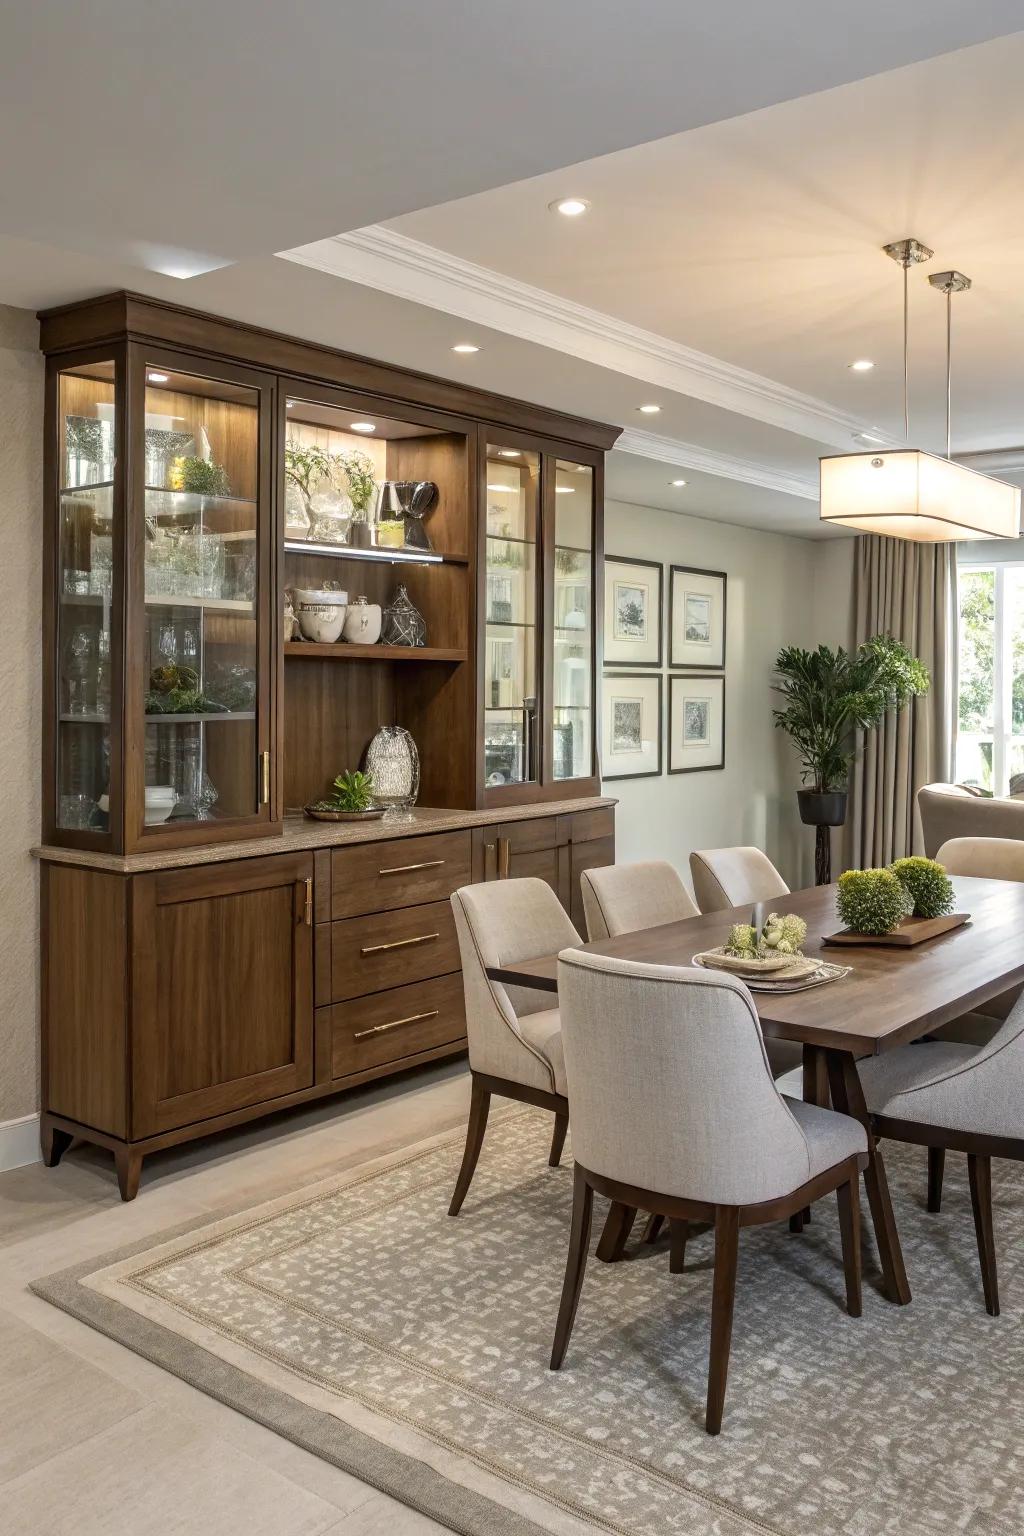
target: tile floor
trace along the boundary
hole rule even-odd
[[[6,1536],[105,1536],[114,1531],[134,1536],[317,1536],[427,1536],[445,1529],[234,1412],[40,1300],[26,1289],[31,1279],[252,1197],[253,1203],[466,1121],[469,1093],[465,1064],[460,1060],[207,1141],[158,1155],[145,1163],[140,1198],[126,1206],[120,1202],[110,1156],[86,1146],[74,1147],[55,1171],[39,1164],[0,1175],[0,1528]]]

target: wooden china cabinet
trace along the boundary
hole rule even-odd
[[[124,1197],[134,1194],[145,1152],[465,1048],[461,985],[447,897],[465,881],[535,873],[550,882],[580,926],[579,872],[614,858],[613,802],[601,800],[597,745],[603,460],[617,430],[126,293],[42,314],[47,361],[42,900],[45,1158],[52,1163],[75,1134],[113,1148]],[[358,766],[379,726],[400,723],[416,740],[422,773],[416,811],[354,828],[302,821],[301,806],[325,794],[337,772]],[[284,593],[332,585],[386,606],[402,584],[427,626],[422,647],[284,638]],[[387,517],[381,486],[433,481],[438,495],[419,532]],[[309,470],[325,463],[356,468],[345,486]]]

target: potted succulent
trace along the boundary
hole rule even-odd
[[[372,776],[358,771],[345,771],[334,779],[330,796],[305,807],[305,814],[313,819],[339,821],[349,820],[378,819],[383,816],[383,809],[373,806],[374,786]]]
[[[791,738],[798,752],[804,788],[797,792],[802,822],[816,827],[816,883],[828,883],[831,877],[829,827],[843,824],[846,816],[848,771],[857,751],[858,735],[878,726],[888,711],[901,709],[909,699],[927,692],[931,682],[926,667],[893,637],[879,634],[850,651],[819,646],[816,651],[784,646],[776,658],[774,688],[783,695],[784,707],[773,711],[774,724]]]

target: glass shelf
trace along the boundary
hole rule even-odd
[[[367,548],[319,543],[307,540],[285,538],[284,549],[289,552],[309,554],[337,559],[426,565],[435,564],[468,565],[468,557],[414,549],[374,547]]]
[[[145,600],[147,608],[158,607],[174,607],[242,614],[249,617],[255,617],[255,605],[251,600],[205,596],[193,596],[186,594],[158,594],[148,593]]]
[[[210,711],[201,713],[145,713],[145,722],[147,726],[156,725],[182,725],[205,724],[212,722],[234,721],[250,722],[256,719],[255,711]]]

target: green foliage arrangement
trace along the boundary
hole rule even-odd
[[[366,514],[369,510],[376,487],[371,459],[364,453],[355,450],[349,453],[337,455],[338,468],[345,474],[351,499],[356,512]]]
[[[228,477],[225,468],[211,460],[190,456],[181,460],[181,489],[195,494],[214,496],[228,495],[229,487]]]
[[[297,486],[307,507],[316,487],[324,480],[332,480],[333,458],[324,450],[314,445],[304,446],[290,440],[285,444],[284,457],[284,475]]]
[[[911,697],[926,693],[931,683],[927,669],[899,641],[881,633],[851,651],[820,646],[813,652],[796,647],[783,647],[776,660],[776,690],[783,695],[785,707],[772,712],[776,726],[790,735],[799,753],[802,779],[820,793],[845,788],[849,767],[856,753],[856,734],[877,726],[888,711],[901,709]]]
[[[858,933],[882,935],[892,932],[904,917],[910,915],[913,905],[909,892],[898,876],[889,869],[846,870],[839,878],[837,896],[837,914],[846,927]]]
[[[329,811],[359,812],[372,808],[373,786],[373,777],[358,771],[347,771],[335,777],[330,798],[315,802],[311,809]]]
[[[760,934],[749,924],[733,925],[725,947],[727,952],[736,957],[748,959],[753,958],[764,959],[776,954],[787,955],[799,955],[807,933],[807,923],[795,914],[782,915],[770,913]]]
[[[154,669],[150,676],[150,684],[145,699],[145,711],[147,715],[164,714],[200,714],[225,712],[225,706],[208,697],[201,689],[199,676],[195,669],[186,666],[166,665]]]
[[[907,890],[913,903],[913,915],[926,918],[945,916],[952,911],[954,902],[953,886],[942,865],[928,858],[913,856],[897,860],[889,867]]]

